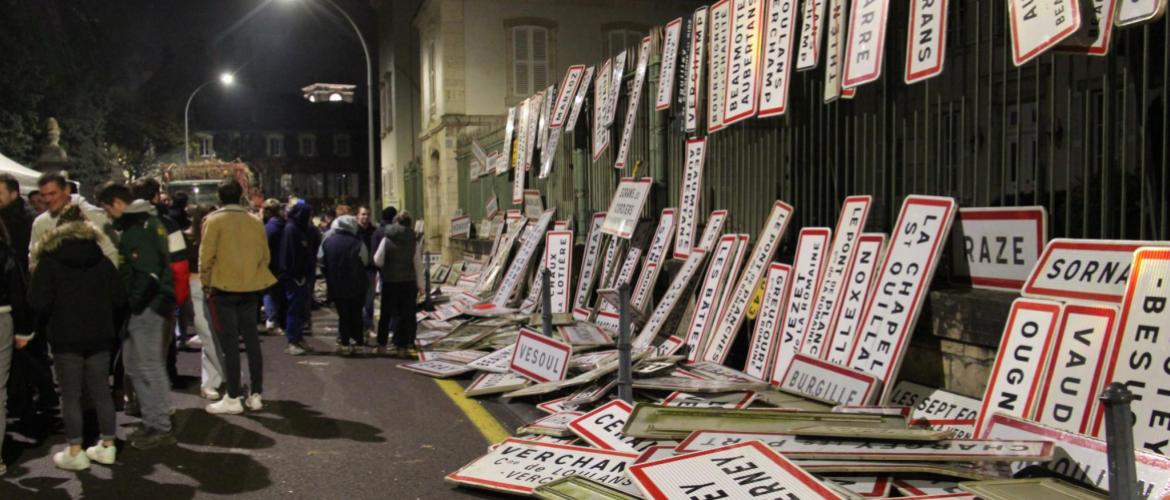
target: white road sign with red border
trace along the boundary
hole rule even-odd
[[[1076,0],[1051,0],[1047,1],[1023,0],[1009,0],[1009,22],[1011,30],[1013,53],[1013,61],[1016,66],[1020,66],[1043,53],[1076,33],[1080,28],[1082,22],[1080,8]]]
[[[853,0],[849,21],[848,39],[842,84],[843,88],[853,88],[876,80],[880,77],[883,65],[885,37],[888,19],[889,0]]]
[[[792,63],[795,23],[794,18],[797,7],[797,0],[766,0],[765,23],[763,45],[760,90],[760,105],[759,118],[784,114],[787,108],[789,88],[791,83]]]
[[[1104,386],[1104,362],[1108,357],[1108,351],[1115,344],[1114,339],[1118,310],[1117,306],[1092,306],[1067,303],[1063,310],[1059,329],[1053,345],[1039,399],[1030,418],[1043,424],[1064,430],[1088,434],[1093,412],[1099,403],[1097,398]]]
[[[762,32],[764,4],[762,0],[732,0],[732,30],[727,58],[728,59],[724,85],[725,89],[724,104],[724,126],[752,117],[756,114],[758,96],[760,39]]]
[[[509,369],[539,383],[564,380],[567,373],[569,359],[572,355],[572,346],[544,336],[537,332],[526,328],[521,328],[514,347]]]
[[[981,435],[982,426],[993,412],[1023,417],[1029,416],[1038,396],[1037,392],[1043,388],[1043,375],[1060,315],[1064,306],[1058,302],[1021,298],[1014,301],[982,401],[982,406],[977,418],[976,435]]]
[[[581,83],[586,69],[584,65],[573,65],[568,68],[558,90],[557,96],[554,102],[549,123],[549,127],[553,129],[560,129],[564,124],[566,118],[571,110],[571,106],[575,97],[578,87]]]
[[[531,495],[536,487],[567,476],[579,476],[628,493],[636,493],[632,485],[632,481],[626,474],[626,468],[639,455],[632,453],[618,452],[585,447],[512,438],[508,438],[488,453],[447,476],[447,481],[513,494]]]
[[[913,84],[934,77],[942,72],[945,58],[948,0],[911,0],[911,6],[907,39],[905,78],[906,84]]]
[[[550,287],[552,313],[569,313],[570,303],[571,275],[573,267],[573,231],[550,231],[546,233],[545,258],[550,274]]]
[[[805,0],[803,4],[803,8],[801,12],[801,29],[799,37],[799,48],[796,69],[802,71],[814,68],[818,65],[822,30],[826,0]]]
[[[706,341],[707,333],[711,330],[712,319],[720,309],[720,292],[722,283],[727,280],[727,274],[731,266],[731,259],[737,240],[736,235],[726,235],[721,238],[711,255],[711,262],[708,264],[704,280],[701,285],[687,329],[686,344],[689,350],[688,355],[688,362],[693,363],[699,359],[702,348]]]
[[[819,285],[831,242],[831,230],[827,228],[806,228],[800,231],[785,309],[778,337],[775,353],[771,362],[772,372],[760,374],[761,378],[768,378],[777,384],[788,368],[794,355],[800,351],[809,320],[820,289]]]
[[[776,336],[784,317],[792,266],[778,263],[772,263],[767,274],[764,294],[756,318],[745,364],[744,372],[758,379],[764,380],[771,372],[775,340]]]
[[[695,236],[702,183],[705,154],[706,138],[692,138],[687,140],[684,174],[680,187],[679,212],[679,222],[674,244],[674,258],[679,259],[685,259],[689,253],[695,241]]]
[[[812,499],[839,499],[843,498],[811,475],[779,454],[759,442],[747,442],[630,466],[629,474],[646,497],[657,500],[684,498],[753,498],[758,497]]]
[[[830,336],[830,324],[834,312],[847,284],[846,280],[857,241],[868,219],[869,210],[872,203],[872,196],[848,196],[843,203],[835,230],[831,249],[821,278],[816,287],[816,300],[807,326],[802,334],[803,340],[799,351],[824,359],[824,351],[828,348],[827,340]]]
[[[872,403],[881,387],[880,381],[876,377],[798,352],[792,359],[783,373],[774,373],[772,383],[789,392],[804,395],[817,400],[842,405],[868,405]]]
[[[1023,288],[1022,294],[1026,296],[1095,303],[1116,304],[1121,302],[1131,270],[1133,252],[1144,246],[1170,246],[1170,242],[1123,240],[1086,240],[1057,238],[1049,242]]]
[[[664,36],[658,85],[655,102],[655,110],[663,110],[669,108],[673,95],[673,90],[675,78],[682,24],[682,18],[680,17],[667,23]]]
[[[701,119],[703,79],[708,40],[707,32],[708,20],[708,9],[705,5],[695,11],[692,17],[690,53],[690,59],[687,63],[690,70],[686,81],[685,96],[684,128],[687,133],[694,133]]]
[[[658,445],[658,441],[632,437],[625,435],[622,430],[633,409],[630,405],[620,400],[613,400],[577,418],[568,425],[571,430],[589,444],[602,449],[627,452],[640,453],[653,446]]]
[[[1043,206],[995,208],[960,208],[952,240],[954,273],[959,276],[969,276],[973,287],[1011,291],[1019,291],[1034,268],[1047,240],[1047,214]]]
[[[710,47],[707,89],[707,132],[711,133],[723,128],[723,116],[725,89],[725,77],[728,64],[728,52],[730,45],[731,22],[732,8],[733,4],[731,0],[721,0],[710,6]]]
[[[648,178],[622,178],[609,207],[606,218],[602,226],[602,232],[623,239],[629,239],[633,234],[652,185],[654,179]]]

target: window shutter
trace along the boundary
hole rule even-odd
[[[514,94],[520,96],[526,96],[530,94],[532,88],[530,84],[530,53],[529,49],[530,45],[530,32],[528,28],[524,27],[513,28],[513,74]]]
[[[549,79],[548,74],[549,70],[548,65],[548,33],[546,29],[542,28],[532,28],[532,57],[533,89],[543,89],[547,87]]]

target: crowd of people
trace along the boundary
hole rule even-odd
[[[213,414],[236,414],[263,409],[264,374],[260,332],[286,337],[285,353],[298,357],[312,351],[303,339],[309,333],[317,276],[324,276],[326,298],[338,315],[336,352],[344,356],[363,352],[369,338],[375,339],[372,354],[407,357],[415,336],[417,295],[421,287],[421,260],[410,214],[387,207],[376,224],[368,207],[340,205],[315,220],[311,205],[303,200],[266,200],[261,208],[248,205],[242,185],[229,177],[218,186],[218,206],[191,205],[183,192],[169,197],[158,181],[147,177],[131,184],[107,183],[96,191],[96,206],[77,193],[77,186],[58,173],[46,173],[26,203],[16,178],[0,173],[0,444],[4,439],[8,414],[46,418],[59,406],[67,445],[51,458],[61,470],[86,470],[92,463],[115,464],[117,455],[117,412],[140,418],[140,426],[126,437],[129,446],[142,451],[174,445],[169,394],[177,375],[176,354],[181,346],[200,350],[200,396],[210,401],[205,410]],[[94,445],[84,448],[84,413],[91,407],[96,415],[98,435]],[[250,383],[241,384],[240,342],[246,354]],[[374,311],[381,290],[380,313]],[[0,476],[7,469],[0,459]]]

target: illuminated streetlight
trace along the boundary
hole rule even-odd
[[[190,150],[189,143],[189,114],[191,103],[198,92],[216,80],[209,80],[197,87],[190,95],[185,106],[184,119],[184,144],[185,146],[183,160],[183,164],[186,165],[189,163]],[[229,72],[224,72],[219,76],[218,81],[226,87],[232,86],[235,82],[234,74]]]
[[[233,74],[228,72],[225,72],[220,75],[220,82],[226,86],[230,86],[234,84],[235,78]]]

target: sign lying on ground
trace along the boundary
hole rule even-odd
[[[766,0],[765,28],[761,70],[763,73],[760,92],[760,117],[780,115],[786,112],[792,71],[792,53],[795,29],[794,15],[797,9],[797,0]]]
[[[539,333],[522,327],[516,341],[509,369],[538,382],[544,382],[564,380],[567,373],[569,359],[572,354],[572,347],[568,345],[543,336]]]
[[[673,20],[666,24],[663,43],[658,84],[655,101],[655,110],[663,110],[669,108],[672,99],[675,78],[682,24],[682,17]]]
[[[745,269],[732,296],[722,312],[723,316],[715,329],[703,359],[723,363],[736,334],[743,321],[751,298],[771,261],[787,228],[794,210],[791,205],[778,200],[774,204],[766,224],[759,233],[759,239],[753,249]]]
[[[888,404],[895,405],[904,405],[910,407],[911,422],[928,425],[935,430],[952,430],[957,438],[975,438],[974,429],[975,421],[981,406],[980,400],[906,381],[899,381],[891,395]]]
[[[1012,38],[1013,60],[1016,66],[1020,66],[1043,53],[1076,33],[1082,24],[1080,6],[1076,0],[1053,0],[1045,2],[1039,2],[1032,0],[1009,0],[1009,18]]]
[[[1020,462],[1013,464],[1013,473],[1031,465],[1039,465],[1062,476],[1089,484],[1104,490],[1109,491],[1109,462],[1106,442],[1079,434],[1063,431],[1025,420],[1004,415],[993,415],[986,424],[983,436],[988,439],[1033,440],[1049,440],[1054,442],[1054,452],[1051,460],[1037,463]],[[1165,498],[1170,492],[1170,458],[1139,450],[1135,452],[1136,488],[1139,498],[1153,500]]]
[[[706,137],[688,139],[686,146],[686,158],[684,170],[684,175],[680,188],[679,221],[674,246],[674,258],[679,259],[684,259],[688,256],[694,242],[701,191],[705,153]]]
[[[808,355],[797,353],[791,360],[783,374],[774,374],[773,383],[778,384],[780,388],[789,392],[806,396],[816,400],[842,405],[866,405],[871,403],[882,385],[874,376],[853,370]]]
[[[1048,459],[1053,454],[1053,443],[1043,440],[948,440],[925,443],[915,442],[889,442],[876,445],[872,442],[798,437],[789,433],[765,433],[729,432],[700,430],[693,433],[676,447],[675,451],[679,453],[692,453],[735,443],[758,442],[787,457],[795,459],[845,459],[856,460],[901,461],[935,460],[940,461],[1019,461]]]
[[[508,371],[514,345],[504,347],[477,359],[467,364],[468,367],[477,370],[496,373],[504,373]]]
[[[746,362],[744,372],[753,377],[761,380],[768,376],[772,363],[776,335],[784,316],[789,279],[793,267],[785,264],[772,263],[767,274],[764,293],[761,300],[761,305],[757,314]]]
[[[960,208],[952,240],[954,246],[953,259],[955,274],[959,276],[969,276],[973,287],[981,288],[1017,291],[1023,286],[1043,250],[1047,237],[1047,215],[1043,206],[998,208]]]
[[[919,315],[926,290],[933,276],[944,243],[947,239],[957,203],[951,198],[913,195],[906,198],[893,232],[891,242],[874,291],[868,302],[860,324],[860,330],[848,367],[878,376],[884,385],[883,400],[887,396],[901,363]]]
[[[1120,341],[1106,363],[1106,381],[1123,383],[1135,395],[1131,408],[1134,416],[1133,439],[1136,448],[1163,455],[1170,455],[1170,434],[1166,431],[1170,422],[1170,379],[1166,376],[1170,367],[1170,344],[1165,336],[1170,333],[1170,313],[1167,309],[1167,303],[1170,299],[1170,248],[1141,248],[1134,253],[1133,268],[1121,307],[1121,318],[1118,328]],[[1094,424],[1094,435],[1099,435],[1103,427],[1104,412],[1102,407],[1097,413]]]
[[[470,397],[509,392],[526,386],[530,381],[520,376],[509,373],[483,373],[477,377],[474,381],[465,388],[464,395]]]
[[[649,178],[623,178],[619,184],[608,210],[601,230],[606,234],[628,240],[633,234],[652,185],[653,179]]]
[[[1086,434],[1090,432],[1091,416],[1098,403],[1097,397],[1104,387],[1104,362],[1108,357],[1108,350],[1114,346],[1114,335],[1118,313],[1117,306],[1091,306],[1068,304],[1063,309],[1060,325],[1045,372],[1045,378],[1031,418],[1041,423],[1060,429]]]
[[[570,309],[570,280],[573,267],[573,231],[550,231],[546,233],[545,254],[545,259],[550,275],[550,284],[551,308],[553,313],[567,313]]]
[[[931,78],[941,73],[945,59],[947,16],[948,1],[943,0],[912,0],[907,41],[905,80],[908,85]]]
[[[879,233],[866,233],[858,239],[856,250],[852,253],[847,271],[843,294],[838,301],[831,316],[827,337],[824,342],[826,346],[822,351],[821,357],[838,364],[846,364],[858,336],[861,316],[876,279],[877,271],[882,260],[886,244],[886,235]]]
[[[683,392],[673,392],[663,399],[661,403],[663,406],[705,408],[725,408],[740,409],[748,407],[756,397],[755,392],[735,392],[708,396],[700,396]]]
[[[1121,302],[1131,270],[1134,251],[1143,246],[1170,246],[1167,242],[1123,240],[1099,240],[1053,239],[1047,245],[1022,290],[1022,295],[1068,301],[1081,301],[1110,304],[1117,304]]]
[[[1046,365],[1055,329],[1064,305],[1056,302],[1022,298],[1014,300],[984,396],[976,427],[976,435],[980,435],[983,423],[993,414],[997,412],[1013,416],[1026,417],[1032,414],[1032,408],[1043,382],[1042,371]]]
[[[844,75],[841,85],[846,88],[853,88],[876,80],[880,77],[883,66],[885,36],[888,20],[889,0],[870,0],[866,1],[854,1],[849,17],[848,41],[844,66]]]
[[[619,452],[576,446],[509,438],[488,453],[447,476],[449,482],[515,494],[531,494],[536,487],[566,476],[579,476],[630,493],[635,493],[632,482],[625,473],[628,464],[637,458],[637,454]]]
[[[646,497],[658,500],[681,498],[756,498],[839,499],[843,498],[811,475],[785,458],[758,442],[748,442],[739,444],[632,465],[629,473]]]
[[[708,22],[708,7],[702,6],[695,11],[692,17],[690,52],[689,71],[686,83],[684,128],[687,133],[694,133],[701,119],[703,70],[706,66],[704,58],[708,42],[707,30]]]
[[[728,64],[728,52],[730,48],[731,16],[732,0],[720,0],[709,7],[710,21],[710,49],[707,85],[707,129],[708,133],[723,129],[723,114],[725,91],[725,77]]]
[[[724,116],[724,126],[752,117],[756,114],[758,97],[760,38],[762,32],[764,4],[764,0],[732,0],[732,28],[725,79]]]
[[[786,301],[786,309],[772,362],[773,373],[764,373],[761,377],[768,377],[777,385],[796,353],[800,351],[804,333],[807,329],[812,310],[818,296],[824,264],[831,241],[831,231],[827,228],[804,228],[800,231],[793,269],[791,283]]]
[[[815,300],[811,315],[802,335],[803,340],[800,346],[800,351],[815,357],[824,357],[831,319],[836,305],[843,294],[853,254],[859,237],[868,219],[869,209],[872,203],[872,196],[848,196],[843,203],[835,230],[827,262],[823,264],[824,270],[819,281],[815,286]]]
[[[657,444],[656,441],[626,436],[621,432],[632,409],[630,405],[620,400],[613,400],[578,418],[569,424],[569,428],[589,444],[602,449],[629,452],[640,453]]]
[[[398,368],[438,378],[443,378],[455,376],[471,371],[472,369],[463,364],[453,363],[436,359],[434,360],[403,364],[398,365]]]

